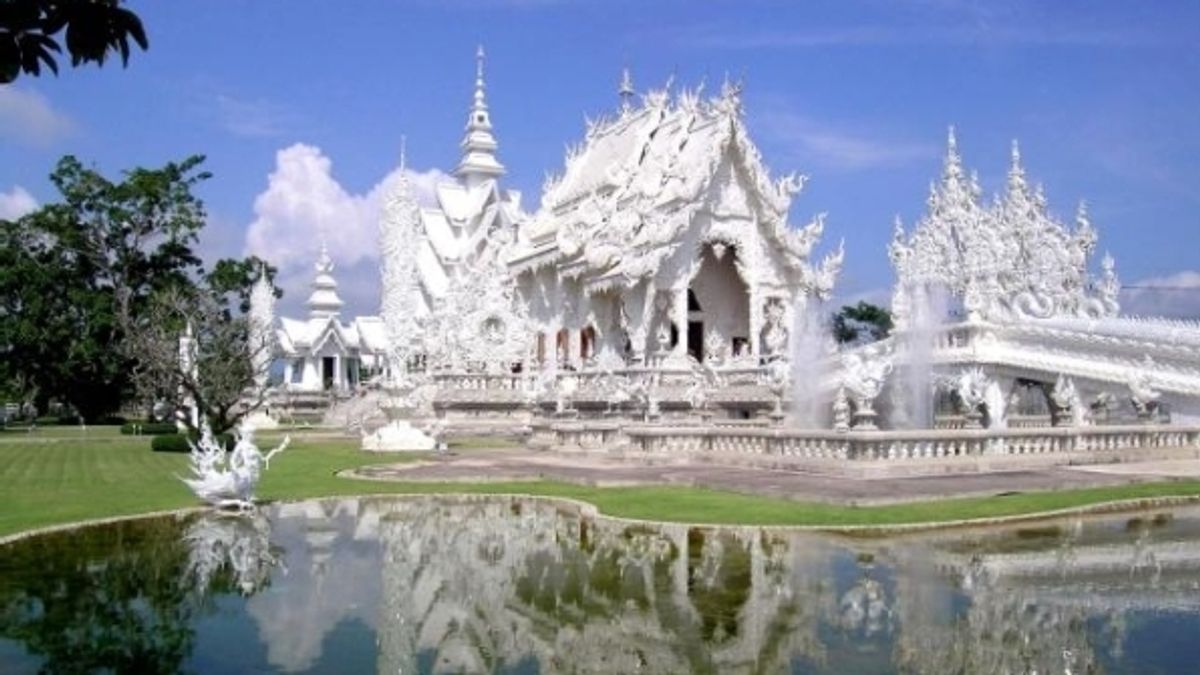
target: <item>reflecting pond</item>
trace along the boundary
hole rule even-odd
[[[1196,508],[884,538],[855,538],[774,529],[631,525],[594,516],[569,503],[515,498],[339,499],[272,506],[253,516],[207,514],[138,520],[37,537],[0,548],[0,672],[90,672],[669,673],[1056,673],[1195,672],[1200,659],[1200,511]]]

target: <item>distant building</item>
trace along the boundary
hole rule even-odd
[[[307,319],[281,318],[277,333],[277,355],[284,360],[283,386],[286,390],[297,392],[345,391],[358,386],[362,372],[376,369],[381,366],[386,347],[386,336],[382,321],[377,316],[360,316],[347,323],[341,322],[340,313],[343,302],[337,293],[337,283],[333,275],[334,266],[323,246],[308,301],[309,315]]]

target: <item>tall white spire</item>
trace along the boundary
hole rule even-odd
[[[337,283],[332,274],[334,265],[328,253],[324,242],[322,242],[320,254],[315,265],[316,274],[311,285],[313,290],[307,302],[311,318],[323,318],[338,315],[344,303],[337,294]]]
[[[498,146],[492,130],[485,93],[484,70],[484,52],[482,46],[478,46],[476,56],[477,64],[474,97],[463,140],[460,145],[464,155],[453,173],[471,187],[490,178],[496,178],[505,174],[505,169],[496,157],[495,153]]]
[[[635,94],[632,78],[629,68],[625,67],[622,71],[622,75],[618,90],[618,94],[621,100],[620,111],[622,115],[627,115],[632,109],[632,100]]]
[[[269,375],[270,366],[274,356],[274,309],[275,301],[274,290],[265,262],[260,264],[259,276],[251,289],[249,314],[251,345],[251,358],[256,385],[260,390],[266,386]]]

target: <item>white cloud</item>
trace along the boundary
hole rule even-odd
[[[280,268],[282,286],[292,301],[304,294],[312,273],[312,267],[323,241],[338,268],[335,272],[344,293],[352,290],[363,301],[369,301],[368,290],[378,285],[378,266],[368,263],[377,260],[378,224],[383,197],[393,189],[400,177],[400,168],[395,168],[365,193],[357,194],[346,190],[333,175],[331,160],[317,147],[298,143],[277,152],[275,170],[269,175],[267,188],[256,197],[254,205],[255,218],[246,231],[244,252],[260,256]],[[426,205],[434,203],[434,185],[449,178],[437,170],[418,172],[407,169],[409,180],[418,202]],[[356,298],[346,296],[347,310],[373,312],[374,308],[356,303]]]
[[[797,114],[785,111],[767,111],[759,117],[764,134],[789,147],[792,152],[805,160],[840,170],[854,170],[903,165],[913,161],[938,156],[938,146],[925,143],[881,139],[825,125]]]
[[[0,86],[0,136],[16,141],[33,145],[47,145],[67,136],[74,131],[75,125],[67,115],[54,109],[49,100],[35,91],[11,85]]]
[[[0,192],[0,220],[14,220],[38,208],[38,201],[26,190],[20,186],[14,186],[9,192]]]
[[[218,115],[222,126],[228,131],[238,136],[251,137],[269,137],[282,135],[295,120],[295,115],[283,107],[262,99],[250,101],[240,99],[224,94],[217,94],[216,99]]]
[[[1200,318],[1200,270],[1185,270],[1168,275],[1144,279],[1127,285],[1122,290],[1121,297],[1122,313],[1131,315]]]

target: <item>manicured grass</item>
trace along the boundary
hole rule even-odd
[[[279,500],[362,494],[412,494],[457,493],[527,494],[575,498],[595,504],[603,513],[629,518],[702,523],[765,525],[889,525],[1009,516],[1077,507],[1124,499],[1200,495],[1200,481],[1154,483],[1058,492],[1018,494],[999,497],[960,499],[874,507],[850,507],[791,501],[677,486],[620,487],[600,488],[545,481],[490,483],[398,483],[344,479],[334,475],[341,470],[375,463],[419,459],[419,455],[382,457],[358,451],[356,441],[298,437],[265,474],[259,492],[261,498]],[[149,439],[123,436],[97,429],[89,437],[77,432],[40,430],[23,438],[17,433],[0,434],[0,536],[48,525],[199,505],[178,478],[187,472],[187,456],[150,452]],[[265,448],[277,440],[275,435],[263,435],[260,445]]]

